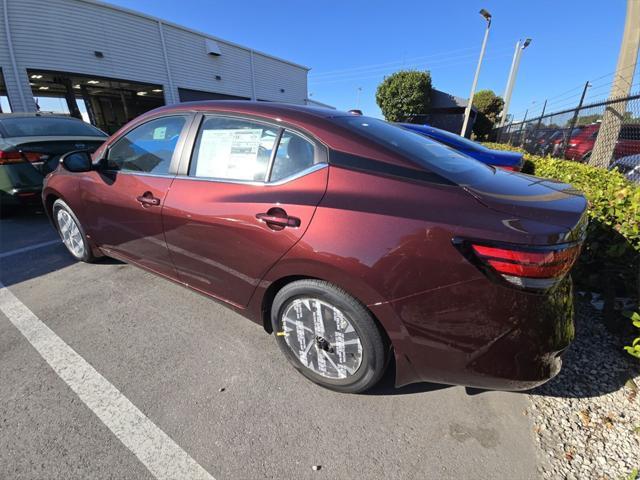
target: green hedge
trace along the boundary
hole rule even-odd
[[[574,278],[579,288],[604,293],[610,304],[613,296],[625,296],[638,300],[638,286],[640,271],[640,186],[630,182],[617,172],[606,170],[567,160],[532,155],[525,153],[525,164],[523,171],[540,177],[549,178],[568,183],[584,193],[589,202],[588,211],[590,224],[583,252],[576,266]],[[522,150],[502,144],[486,143],[489,148],[504,150]]]

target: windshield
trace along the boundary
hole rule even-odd
[[[54,136],[95,136],[106,137],[106,134],[91,125],[76,119],[56,117],[51,118],[34,116],[35,117],[17,117],[0,119],[0,125],[8,137]]]
[[[494,173],[494,169],[436,141],[414,132],[378,119],[360,116],[335,117],[335,121],[356,134],[371,140],[400,154],[408,160],[421,166],[455,183],[462,184],[470,184]]]

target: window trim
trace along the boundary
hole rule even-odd
[[[132,175],[156,177],[174,177],[176,176],[188,133],[194,120],[194,116],[192,112],[173,112],[169,114],[163,114],[147,118],[146,120],[133,125],[120,135],[111,143],[106,147],[105,151],[99,161],[102,165],[102,171],[110,173]],[[139,128],[151,122],[172,117],[181,117],[185,119],[185,123],[182,128],[178,140],[174,149],[168,169],[166,173],[141,172],[133,170],[125,170],[108,168],[108,161],[112,148],[122,141],[128,135]]]
[[[199,111],[195,115],[186,138],[177,172],[176,178],[211,182],[259,186],[279,186],[329,166],[328,151],[326,146],[316,138],[296,127],[284,122],[274,122],[259,116],[229,112],[207,111]],[[208,177],[197,177],[193,175],[188,175],[198,136],[205,119],[210,117],[226,118],[257,123],[279,130],[269,162],[264,181],[246,180]],[[295,133],[311,143],[314,147],[314,165],[277,181],[270,181],[271,174],[273,165],[282,136],[285,130]]]

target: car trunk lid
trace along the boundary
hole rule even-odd
[[[568,231],[572,231],[584,223],[583,218],[587,205],[587,201],[580,191],[568,184],[551,180],[514,172],[508,172],[496,169],[494,176],[484,176],[476,182],[461,186],[488,208],[519,218],[525,218],[558,226]]]
[[[3,145],[0,145],[0,163],[11,164],[28,163],[44,176],[55,169],[60,157],[65,153],[75,150],[85,150],[94,151],[107,139],[103,137],[62,137],[53,136],[49,137],[17,137],[4,139]]]

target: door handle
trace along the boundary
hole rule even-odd
[[[270,226],[283,227],[299,227],[301,223],[300,219],[296,217],[289,216],[284,213],[284,215],[275,215],[277,214],[266,212],[268,213],[260,213],[256,214],[256,218],[266,223]]]
[[[150,192],[145,192],[143,195],[136,197],[137,201],[141,203],[144,206],[156,206],[160,205],[160,199],[153,196],[154,195]]]

